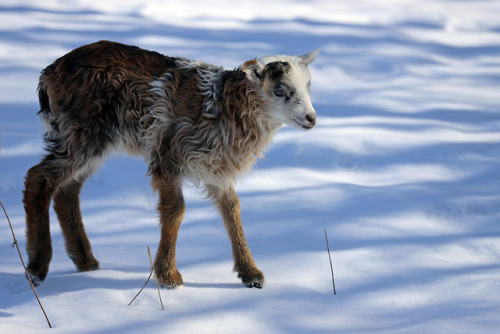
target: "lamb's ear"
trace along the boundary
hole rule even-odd
[[[244,63],[241,68],[243,72],[245,72],[248,79],[251,81],[259,83],[262,76],[262,73],[264,68],[262,64],[256,60],[249,60]]]
[[[316,49],[316,50],[310,52],[306,54],[298,56],[298,58],[299,58],[305,62],[305,64],[309,65],[315,61],[320,51],[320,49]]]

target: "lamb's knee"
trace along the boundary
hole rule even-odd
[[[25,182],[25,188],[23,192],[23,201],[28,221],[28,224],[35,223],[40,219],[39,215],[48,215],[48,211],[52,195],[56,185],[42,162],[39,164],[29,169],[26,175]]]
[[[37,193],[42,190],[50,188],[50,186],[46,171],[42,162],[41,164],[36,165],[29,169],[26,175],[25,180],[25,195],[28,195],[32,193]]]

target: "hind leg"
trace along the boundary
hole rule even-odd
[[[83,261],[81,269],[96,267],[97,261],[91,256],[86,257],[75,251],[74,247],[82,247],[90,252],[90,245],[84,231],[82,223],[78,200],[79,191],[81,187],[81,183],[72,180],[77,179],[84,179],[83,175],[90,175],[91,167],[91,162],[97,160],[88,158],[84,159],[77,155],[65,153],[52,153],[46,156],[41,162],[30,169],[27,173],[23,200],[26,213],[27,252],[29,257],[28,272],[40,281],[46,279],[52,254],[49,213],[51,198],[55,197],[55,209],[60,220],[64,235],[68,241],[68,236],[77,235],[81,237],[74,246],[70,246],[70,255],[77,255],[76,261]],[[73,228],[77,232],[70,232]]]
[[[55,193],[54,198],[54,206],[65,240],[65,244],[67,253],[74,263],[79,271],[87,271],[99,269],[99,263],[93,255],[91,245],[86,233],[83,223],[80,208],[79,193],[84,182],[74,180],[58,188]]]
[[[64,174],[59,172],[53,163],[55,159],[54,155],[49,155],[38,164],[32,167],[27,173],[25,183],[25,189],[23,195],[23,200],[26,213],[27,252],[29,257],[28,271],[39,280],[44,280],[48,272],[50,262],[52,255],[52,249],[50,233],[49,208],[52,196],[54,192],[64,177]]]

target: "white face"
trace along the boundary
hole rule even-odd
[[[269,117],[274,121],[289,125],[301,129],[312,129],[316,123],[316,113],[312,105],[309,92],[311,83],[311,76],[308,68],[308,64],[312,63],[315,59],[319,51],[317,50],[305,55],[293,57],[289,56],[266,57],[262,58],[256,63],[252,63],[253,74],[256,74],[253,79],[259,78],[260,90],[263,97],[270,105]],[[250,70],[244,67],[244,71],[251,75]]]
[[[288,125],[301,129],[312,129],[316,123],[316,113],[313,107],[310,99],[309,90],[311,77],[307,66],[289,62],[276,62],[266,65],[266,69],[269,69],[269,83],[265,86],[267,98],[271,100],[274,107],[270,116],[276,120]]]

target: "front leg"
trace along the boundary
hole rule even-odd
[[[168,288],[174,288],[183,284],[182,276],[177,269],[176,264],[175,252],[178,232],[185,212],[185,204],[182,192],[182,185],[180,180],[166,180],[153,176],[152,184],[159,194],[159,203],[158,208],[160,216],[161,232],[161,237],[154,264],[156,276],[161,285]]]
[[[264,275],[258,268],[255,263],[247,243],[241,221],[240,204],[239,199],[233,187],[221,188],[210,186],[207,188],[210,195],[214,197],[221,213],[231,241],[234,260],[234,270],[238,273],[238,277],[241,278],[243,283],[249,287],[263,288],[264,280]]]

